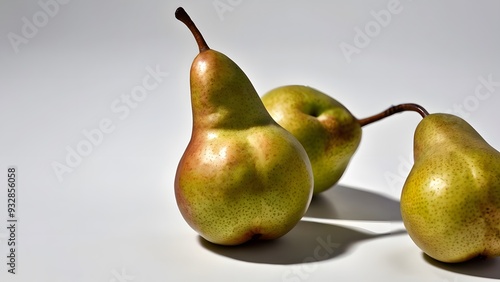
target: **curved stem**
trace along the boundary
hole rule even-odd
[[[176,9],[175,13],[175,17],[186,25],[192,33],[198,45],[200,53],[202,52],[210,49],[203,37],[201,33],[189,16],[185,10],[181,7],[180,7]]]
[[[358,121],[362,127],[363,126],[364,126],[374,122],[378,121],[394,114],[406,111],[413,111],[419,113],[422,117],[423,118],[429,115],[428,111],[420,105],[412,103],[404,103],[406,104],[401,104],[393,106],[380,113],[366,118],[360,119]]]

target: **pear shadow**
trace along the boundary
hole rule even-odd
[[[361,220],[386,221],[402,221],[400,210],[400,205],[399,201],[394,200],[379,194],[341,185],[337,185],[319,194],[314,196],[308,210],[304,216],[309,217],[332,219]]]
[[[199,242],[202,247],[214,253],[238,260],[255,263],[278,264],[282,265],[321,261],[337,258],[348,253],[353,245],[361,241],[374,239],[380,237],[406,233],[405,229],[375,234],[344,226],[311,221],[301,220],[292,230],[280,238],[268,241],[256,240],[237,246],[225,246],[214,244],[199,236]],[[322,193],[314,196],[308,210],[304,216],[311,218],[348,220],[381,221],[393,222],[402,221],[399,202],[384,196],[375,193],[341,185],[337,185]]]
[[[494,279],[500,279],[500,257],[492,258],[475,258],[468,261],[463,262],[459,263],[447,263],[436,260],[424,253],[422,253],[424,260],[428,263],[438,268],[448,271],[471,276]]]
[[[275,264],[285,265],[321,261],[336,258],[348,252],[351,245],[364,240],[372,239],[379,237],[398,234],[395,232],[380,234],[368,234],[352,229],[334,225],[312,222],[300,221],[291,231],[282,237],[274,240],[264,241],[253,241],[237,246],[224,246],[211,243],[199,236],[199,243],[206,249],[212,252],[237,260],[256,263]]]

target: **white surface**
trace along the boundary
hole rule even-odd
[[[0,194],[0,225],[7,225],[6,172],[8,165],[16,165],[19,171],[17,275],[7,274],[7,229],[0,229],[0,281],[132,281],[136,282],[181,281],[484,281],[490,278],[500,279],[500,260],[445,266],[426,259],[401,228],[398,199],[402,183],[411,163],[413,131],[420,118],[416,113],[404,113],[365,128],[361,145],[340,184],[313,202],[307,218],[283,238],[274,242],[238,248],[223,248],[204,243],[186,224],[177,210],[173,193],[173,180],[177,163],[189,139],[191,126],[188,71],[197,49],[190,33],[173,15],[175,8],[183,5],[201,30],[211,48],[224,52],[239,64],[251,79],[259,93],[284,84],[307,84],[328,93],[345,104],[359,118],[377,113],[391,105],[404,102],[420,103],[432,112],[446,111],[457,105],[466,105],[467,120],[496,148],[500,148],[499,114],[500,98],[500,40],[498,36],[500,3],[496,1],[400,1],[389,22],[374,32],[370,42],[353,54],[350,64],[338,46],[343,42],[355,46],[356,29],[374,25],[373,12],[385,11],[392,1],[238,1],[218,0],[232,8],[219,16],[212,1],[71,1],[51,7],[49,16],[37,1],[0,1],[0,169],[2,188]],[[66,165],[67,150],[85,144],[83,131],[92,132],[102,121],[115,130],[104,134],[81,160],[59,181],[52,167],[53,161]],[[145,79],[154,87],[126,113],[120,95],[130,95]],[[496,82],[489,94],[474,98],[476,88],[481,86],[480,76]],[[9,38],[10,32],[25,38],[16,51]],[[149,81],[147,68],[169,73]],[[24,18],[33,23],[33,15],[39,26],[36,31],[26,29]],[[387,181],[388,174],[396,180]]]

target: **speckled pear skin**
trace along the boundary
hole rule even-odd
[[[288,85],[273,89],[262,96],[262,101],[271,115],[278,123],[295,136],[304,147],[311,162],[314,178],[314,194],[318,194],[329,189],[340,180],[359,145],[362,133],[361,126],[357,120],[346,107],[328,95],[312,87],[301,85]]]
[[[404,224],[412,240],[429,256],[439,261],[452,263],[461,262],[480,256],[485,257],[500,256],[500,153],[488,144],[471,125],[455,115],[437,113],[429,115],[422,120],[417,127],[414,138],[414,164],[404,185],[401,197],[401,211]]]
[[[243,71],[230,59],[222,53],[210,49],[202,52],[195,58],[191,67],[190,77],[193,126],[191,139],[178,165],[175,180],[175,194],[178,207],[186,222],[204,238],[213,243],[224,245],[238,245],[253,239],[273,239],[283,236],[295,226],[305,213],[311,200],[313,188],[313,179],[311,165],[305,150],[296,138],[276,123],[266,110],[252,84]]]

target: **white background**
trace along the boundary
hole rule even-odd
[[[323,91],[342,102],[359,118],[378,113],[393,104],[412,102],[421,104],[431,112],[453,111],[453,107],[463,107],[463,115],[495,148],[500,148],[499,114],[500,98],[500,22],[498,1],[272,1],[221,0],[217,1],[81,1],[0,1],[0,175],[0,226],[7,226],[7,167],[14,164],[18,168],[17,219],[17,275],[7,273],[7,228],[0,228],[0,281],[101,281],[140,282],[173,281],[481,281],[500,277],[500,259],[445,266],[423,256],[402,228],[398,201],[403,181],[411,166],[413,131],[421,118],[415,113],[403,113],[364,128],[362,142],[346,173],[338,185],[313,201],[307,217],[331,220],[323,223],[302,221],[288,234],[277,241],[241,247],[223,248],[203,242],[180,216],[174,199],[173,182],[176,166],[190,137],[191,121],[189,90],[189,67],[198,50],[186,26],[174,19],[174,10],[182,5],[195,21],[211,47],[228,55],[245,71],[260,94],[284,84],[306,84]],[[155,86],[125,111],[122,96],[129,96],[149,78],[148,68],[162,72],[157,80],[147,80]],[[105,121],[112,128],[90,147],[84,132],[94,132]],[[398,9],[381,25],[373,16],[387,10],[391,2]],[[348,43],[359,51],[348,56],[339,47]],[[70,171],[57,176],[53,164],[66,165]],[[86,154],[79,159],[67,156],[79,148]],[[365,27],[371,35],[362,43],[358,30],[366,34]],[[489,92],[480,78],[492,81]],[[476,96],[476,88],[482,88],[482,95]]]

